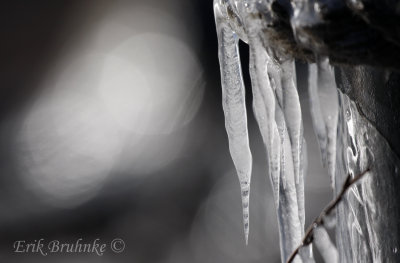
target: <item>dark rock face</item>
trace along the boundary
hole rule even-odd
[[[374,159],[372,163],[374,174],[365,182],[357,188],[362,195],[363,203],[358,202],[355,198],[348,198],[338,210],[337,225],[337,238],[343,239],[338,248],[343,262],[351,259],[361,262],[399,262],[400,256],[398,252],[400,241],[399,223],[400,217],[400,194],[398,190],[400,186],[400,176],[398,170],[400,147],[400,138],[399,134],[400,124],[400,73],[369,66],[343,66],[335,68],[336,80],[339,89],[355,103],[359,113],[365,117],[383,137],[386,141],[377,141],[373,139],[366,143],[373,152]],[[347,222],[347,215],[356,213],[363,236],[355,239],[351,228]],[[339,185],[344,179],[344,173],[336,173],[336,184]],[[346,248],[343,243],[352,245]],[[345,151],[345,149],[338,149],[338,151]],[[359,128],[356,132],[360,132]]]
[[[345,95],[340,93],[340,109],[338,131],[338,140],[336,157],[335,189],[340,188],[348,173],[355,175],[360,173],[369,167],[371,172],[357,185],[353,185],[343,201],[336,209],[336,229],[337,245],[340,257],[339,262],[400,262],[400,256],[399,252],[400,236],[399,228],[400,212],[398,202],[400,182],[399,168],[400,160],[393,152],[386,139],[377,131],[376,127],[361,114],[358,106]]]
[[[391,68],[397,71],[400,67],[400,5],[398,1],[346,0],[325,0],[293,1],[292,5],[286,0],[276,0],[272,2],[270,10],[261,13],[268,22],[268,26],[265,30],[274,46],[280,46],[295,57],[309,62],[315,60],[315,56],[329,56],[331,64],[342,65],[369,65],[375,67]]]
[[[366,66],[344,66],[335,68],[336,76],[336,82],[340,90],[351,98],[357,105],[360,113],[364,115],[377,129],[387,140],[393,151],[400,157],[400,74],[392,71]]]

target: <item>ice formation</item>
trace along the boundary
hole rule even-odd
[[[335,173],[336,141],[338,114],[338,98],[333,69],[329,64],[329,61],[326,57],[321,59],[317,59],[317,64],[309,64],[309,93],[312,119],[315,132],[317,136],[321,151],[323,164],[326,166],[331,177],[332,186],[334,181],[333,177]]]
[[[225,117],[225,124],[229,140],[229,149],[237,171],[242,195],[243,216],[245,237],[247,245],[249,230],[249,204],[250,184],[252,165],[252,158],[250,150],[247,126],[247,119],[245,103],[245,91],[242,76],[238,46],[238,36],[229,26],[226,21],[221,20],[222,12],[219,5],[214,5],[217,23],[217,29],[219,44],[219,55],[221,70],[222,93],[223,99],[223,106]]]
[[[304,185],[307,164],[306,145],[303,135],[302,116],[298,94],[294,59],[285,53],[282,47],[273,46],[268,39],[272,37],[267,29],[270,17],[267,11],[271,9],[271,2],[267,0],[214,0],[214,10],[218,39],[222,89],[223,107],[230,151],[241,186],[245,240],[247,245],[249,230],[249,201],[252,158],[249,143],[245,102],[245,93],[237,41],[242,40],[249,45],[250,61],[249,67],[253,97],[253,109],[267,153],[268,171],[273,191],[278,220],[282,263],[286,262],[291,253],[301,244],[305,226]],[[328,58],[316,55],[315,62],[308,65],[308,87],[313,125],[321,151],[322,161],[330,175],[334,193],[341,188],[347,174],[357,175],[370,166],[374,157],[370,149],[375,145],[377,150],[385,149],[390,153],[390,148],[384,139],[370,124],[360,117],[355,105],[344,95],[338,92],[333,68],[330,64]],[[379,247],[379,236],[376,232],[371,217],[376,215],[377,208],[372,201],[377,197],[371,196],[371,184],[353,185],[345,197],[349,200],[343,205],[339,206],[337,214],[348,216],[347,221],[336,216],[340,229],[337,234],[338,251],[333,244],[324,227],[331,227],[336,223],[332,216],[321,226],[315,229],[316,246],[326,262],[369,262],[382,261],[381,251],[388,248]],[[293,1],[294,12],[290,21],[295,40],[304,47],[310,45],[310,40],[301,33],[302,22],[313,24],[317,18],[315,8],[306,1]],[[293,262],[314,262],[311,245],[300,249]],[[346,244],[359,252],[350,254],[349,249],[345,249]],[[390,155],[392,164],[400,164],[399,160]],[[366,225],[361,226],[358,218],[365,217]],[[355,131],[356,127],[364,132],[360,133]],[[363,238],[368,237],[369,245]],[[377,172],[372,169],[371,176]],[[369,133],[374,138],[368,138]],[[390,168],[380,167],[385,170]]]
[[[241,2],[228,2],[221,0],[214,2],[214,8],[219,46],[219,56],[221,71],[223,106],[225,117],[225,123],[228,135],[230,152],[236,168],[242,190],[243,213],[246,244],[249,232],[249,197],[252,160],[249,145],[246,115],[244,86],[242,77],[238,47],[239,38],[248,43],[250,50],[250,71],[254,101],[253,108],[267,151],[270,178],[273,186],[280,231],[281,253],[282,259],[286,259],[299,243],[304,232],[304,166],[303,162],[305,145],[302,133],[302,124],[300,104],[296,86],[295,65],[293,59],[285,56],[277,51],[267,52],[265,44],[259,34],[262,26],[262,20],[256,14],[259,3],[255,1]]]
[[[319,227],[314,230],[314,238],[315,242],[314,243],[318,249],[321,255],[326,263],[334,263],[338,262],[338,253],[336,248],[334,244],[332,243],[328,234],[324,227]]]

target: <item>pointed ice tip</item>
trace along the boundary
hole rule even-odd
[[[244,234],[246,247],[248,245],[249,229],[249,222],[248,218],[246,218],[248,219],[244,218]]]
[[[242,206],[243,212],[242,210],[243,216],[243,223],[244,231],[246,246],[248,245],[249,227],[249,199],[250,189],[248,185],[247,183],[245,187],[242,186]]]
[[[249,229],[249,222],[248,220],[244,220],[244,234],[246,246],[248,245]]]
[[[249,228],[249,215],[248,202],[247,205],[248,206],[243,209],[243,226],[245,239],[246,247],[248,244]]]

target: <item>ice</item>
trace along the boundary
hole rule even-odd
[[[278,212],[280,231],[282,246],[282,258],[286,258],[295,248],[301,240],[303,217],[299,215],[298,200],[293,164],[291,143],[289,137],[285,119],[282,110],[275,102],[275,95],[269,81],[267,66],[266,62],[270,59],[268,55],[258,39],[249,38],[250,52],[250,72],[252,83],[254,102],[253,108],[268,154],[267,154],[270,167],[270,176],[274,191],[274,195]],[[304,201],[302,207],[304,210]],[[304,192],[302,196],[304,199]],[[302,218],[299,222],[300,217]]]
[[[250,151],[247,126],[247,121],[245,101],[245,90],[243,82],[238,46],[238,37],[223,19],[223,12],[220,5],[218,4],[214,6],[219,47],[219,58],[221,71],[221,75],[223,108],[225,116],[225,125],[228,136],[230,153],[234,163],[239,180],[241,191],[241,195],[243,211],[243,221],[246,244],[248,243],[249,227],[249,206],[250,184],[252,165],[252,156]]]
[[[305,216],[304,201],[304,173],[303,169],[305,164],[304,153],[302,147],[305,146],[305,141],[303,137],[302,113],[301,111],[300,102],[297,90],[296,81],[295,66],[293,60],[289,59],[281,63],[282,73],[281,79],[282,79],[283,109],[288,133],[290,140],[294,174],[298,209],[298,215],[301,227],[300,229],[303,236],[304,232]]]
[[[281,63],[282,72],[282,76],[281,78],[282,82],[283,102],[283,109],[288,130],[288,132],[292,147],[292,151],[294,170],[296,180],[296,184],[299,184],[300,176],[300,165],[301,145],[303,141],[303,132],[301,111],[299,98],[295,82],[296,77],[295,72],[295,66],[293,60],[287,60]]]
[[[326,157],[327,138],[325,122],[322,115],[320,101],[318,91],[318,72],[317,65],[314,63],[309,65],[308,69],[309,69],[308,87],[309,91],[310,109],[314,130],[316,134],[320,148],[323,162],[325,163]]]
[[[297,198],[299,214],[300,221],[301,227],[301,232],[302,236],[304,235],[305,219],[305,197],[304,190],[305,176],[307,172],[307,146],[306,142],[304,138],[302,138],[302,143],[300,149],[300,159],[299,176],[299,180],[297,183],[296,181]]]
[[[304,233],[304,174],[305,162],[303,131],[300,104],[296,84],[295,65],[293,60],[284,56],[278,56],[276,51],[271,47],[265,47],[263,40],[260,36],[262,20],[252,14],[257,11],[256,6],[263,3],[259,1],[247,1],[243,3],[235,1],[231,2],[222,1],[214,1],[214,9],[216,21],[219,46],[219,54],[223,95],[223,107],[225,115],[225,123],[228,135],[230,152],[238,174],[242,190],[243,211],[246,241],[247,242],[249,218],[248,214],[251,168],[252,161],[248,138],[245,98],[238,48],[239,37],[250,45],[250,72],[253,96],[253,109],[267,152],[267,161],[269,165],[269,173],[273,189],[279,224],[282,260],[285,261],[293,250],[298,246]],[[300,258],[296,258],[296,262],[302,262]]]
[[[315,229],[314,230],[314,243],[324,260],[324,262],[329,263],[338,263],[338,253],[336,248],[333,243],[332,243],[328,234],[324,227],[321,226]]]
[[[388,176],[382,177],[384,175],[395,173],[400,161],[386,140],[366,118],[358,112],[357,105],[353,102],[346,95],[339,92],[339,113],[337,151],[336,173],[337,189],[340,182],[344,181],[347,174],[355,176],[370,167],[368,175],[357,185],[353,185],[346,195],[346,200],[336,210],[337,218],[337,244],[340,262],[398,262],[399,256],[390,249],[398,245],[393,242],[398,234],[391,229],[382,232],[382,227],[392,224],[398,220],[396,209],[392,206],[397,202],[390,193],[398,190],[397,178]],[[383,218],[383,214],[389,215]]]
[[[276,207],[280,206],[278,200],[279,200],[280,154],[280,139],[277,125],[275,121],[275,95],[268,77],[268,65],[271,59],[262,44],[261,40],[257,34],[257,27],[253,22],[253,27],[250,28],[249,44],[250,62],[249,68],[252,86],[253,98],[253,109],[267,152],[267,159],[270,168],[269,172],[274,192]]]
[[[282,252],[283,250],[282,259],[286,260],[294,249],[299,245],[301,241],[302,227],[300,221],[297,199],[297,189],[296,189],[291,146],[287,128],[282,110],[277,107],[276,110],[276,119],[281,141],[281,160],[280,179],[282,183],[280,185],[280,191],[278,213],[278,221],[280,229]]]
[[[274,193],[276,206],[279,213],[289,213],[277,215],[284,220],[280,224],[281,241],[284,247],[283,258],[287,256],[300,241],[301,235],[304,231],[304,184],[301,160],[301,151],[303,143],[301,111],[296,86],[296,81],[294,61],[285,59],[279,62],[275,56],[275,51],[268,55],[267,49],[260,38],[261,21],[253,13],[257,11],[256,6],[263,3],[259,1],[234,2],[215,1],[214,5],[219,43],[219,54],[222,77],[223,99],[223,104],[231,154],[237,170],[242,187],[242,193],[244,212],[245,233],[248,234],[248,198],[251,168],[251,155],[249,150],[245,107],[244,100],[244,89],[241,74],[239,54],[237,48],[238,35],[250,45],[250,71],[254,101],[253,108],[263,139],[268,155],[269,171]],[[245,31],[238,24],[244,25]]]
[[[270,169],[270,176],[273,188],[276,206],[277,208],[279,205],[279,196],[280,150],[280,140],[277,126],[275,120],[275,103],[274,94],[269,81],[267,69],[267,65],[268,55],[257,40],[253,40],[250,45],[250,73],[252,85],[253,97],[253,109],[267,152],[267,157]]]
[[[295,60],[281,47],[271,45],[277,20],[272,20],[277,13],[270,10],[284,3],[264,0],[214,0],[214,8],[218,37],[224,114],[230,152],[240,181],[245,236],[247,244],[249,229],[249,201],[252,160],[249,143],[245,102],[245,92],[242,76],[238,46],[239,39],[248,44],[250,51],[250,73],[253,96],[253,109],[267,153],[268,170],[274,196],[277,213],[282,263],[300,245],[304,232],[305,217],[304,200],[304,187],[307,171],[307,146],[303,137],[302,114],[296,85]],[[382,180],[378,173],[385,174],[398,173],[400,162],[386,141],[375,128],[359,112],[356,105],[345,95],[337,91],[334,70],[327,57],[322,57],[317,53],[324,54],[324,46],[312,39],[306,29],[321,22],[324,9],[322,4],[317,1],[291,1],[290,25],[298,45],[316,53],[315,63],[309,64],[308,86],[312,121],[320,148],[322,161],[330,176],[334,194],[338,194],[347,175],[355,176],[371,167],[368,178],[363,180],[360,184],[351,186],[340,203],[332,213],[324,219],[324,224],[314,231],[314,242],[326,262],[398,262],[398,244],[384,245],[389,240],[398,240],[397,231],[387,228],[388,223],[380,215],[390,215],[387,219],[398,218],[397,212],[389,208],[394,205],[389,192],[397,191],[398,182],[390,176]],[[311,245],[301,248],[293,262],[314,262]],[[351,84],[355,81],[359,81],[359,85],[370,85],[365,79],[349,81],[343,75],[341,85],[348,85],[343,90],[352,90]],[[331,228],[336,226],[337,251],[324,228]],[[360,66],[356,70],[363,72],[362,77],[370,71]],[[375,155],[381,159],[374,162]],[[357,1],[350,1],[353,6]],[[390,224],[396,225],[395,219]]]
[[[331,182],[333,186],[335,170],[336,150],[336,141],[338,117],[338,98],[336,85],[333,68],[329,65],[329,61],[326,57],[325,58],[317,59],[318,63],[309,65],[309,91],[312,119],[315,132],[317,136],[320,147],[323,164],[327,167],[329,175],[331,176]]]
[[[250,72],[254,101],[253,108],[267,151],[270,177],[273,187],[279,222],[282,260],[285,260],[301,241],[301,237],[304,232],[304,187],[301,169],[301,150],[303,142],[302,129],[302,122],[300,104],[295,83],[295,71],[293,59],[287,60],[275,57],[276,52],[266,52],[272,49],[265,48],[259,34],[260,30],[260,21],[255,18],[256,16],[246,15],[245,22],[247,30],[247,37],[250,50]],[[274,82],[271,86],[270,79]]]

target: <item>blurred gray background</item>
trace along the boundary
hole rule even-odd
[[[214,24],[212,1],[197,0],[189,1],[168,0],[164,1],[93,1],[17,1],[4,2],[0,11],[1,43],[0,50],[0,262],[155,262],[176,263],[199,262],[280,262],[280,257],[276,218],[263,143],[251,110],[251,96],[248,69],[248,51],[245,43],[240,46],[247,92],[250,140],[254,161],[250,208],[250,234],[248,247],[244,243],[239,185],[229,153],[222,110],[216,34]],[[331,199],[330,180],[321,165],[319,150],[312,128],[307,97],[306,69],[298,63],[297,71],[309,160],[308,174],[306,180],[306,215],[308,224]],[[57,253],[44,257],[37,253],[14,253],[13,245],[16,240],[32,241],[42,239],[73,243],[80,238],[89,243],[98,237],[104,244],[118,237],[125,241],[126,249],[117,255],[108,249],[103,256],[87,253]]]

